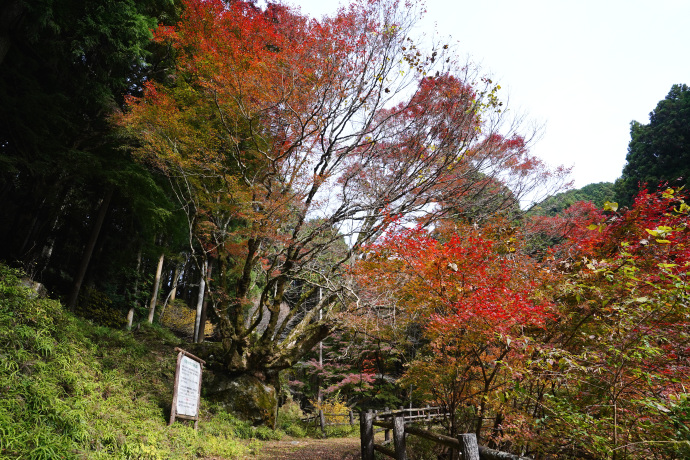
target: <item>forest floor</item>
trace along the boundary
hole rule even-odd
[[[244,458],[248,460],[355,460],[360,458],[360,437],[331,438],[324,439],[304,438],[289,438],[287,437],[279,441],[269,441],[262,444],[260,450],[254,455],[245,456]]]

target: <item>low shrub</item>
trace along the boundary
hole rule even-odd
[[[280,430],[274,430],[265,426],[260,426],[254,428],[253,438],[254,437],[261,440],[278,440],[282,439],[285,433]]]
[[[301,425],[297,424],[291,424],[282,428],[285,432],[288,435],[295,438],[302,438],[307,436],[307,431],[305,427]]]
[[[290,398],[288,398],[286,402],[279,408],[277,424],[280,429],[290,436],[299,438],[307,436],[307,431],[301,419],[305,416],[298,403]]]

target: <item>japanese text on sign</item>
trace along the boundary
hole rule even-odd
[[[181,415],[192,416],[196,416],[198,411],[199,391],[199,386],[201,371],[201,367],[200,363],[185,356],[183,356],[180,363],[180,370],[178,376],[177,413]]]

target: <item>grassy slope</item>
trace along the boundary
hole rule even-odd
[[[223,413],[214,414],[202,401],[202,422],[198,432],[182,423],[166,426],[171,398],[177,339],[166,331],[150,327],[131,333],[94,326],[65,312],[60,304],[54,300],[33,298],[30,290],[19,285],[18,274],[0,264],[0,459],[116,458],[153,459],[215,457],[235,458],[242,455],[247,446],[236,439],[254,436],[257,431]]]

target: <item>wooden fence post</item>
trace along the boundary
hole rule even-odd
[[[476,434],[472,433],[467,433],[458,435],[458,440],[460,444],[460,451],[462,454],[462,460],[480,460],[479,453],[478,445],[477,441]]]
[[[366,412],[360,412],[360,427],[361,449],[361,456],[362,460],[374,460],[374,443],[373,420],[373,414],[370,410]]]
[[[325,434],[325,429],[326,425],[325,416],[323,410],[319,410],[319,419],[321,431]]]
[[[390,430],[388,429],[386,429],[384,433],[384,441],[388,442],[389,440],[390,442]],[[390,412],[390,409],[387,407],[385,407],[385,412]]]
[[[349,410],[349,417],[350,425],[353,426],[354,426],[354,414],[352,410]]]
[[[405,437],[405,433],[404,416],[400,417],[396,416],[393,419],[393,423],[394,427],[393,432],[393,438],[395,454],[395,460],[407,460],[406,454]]]

